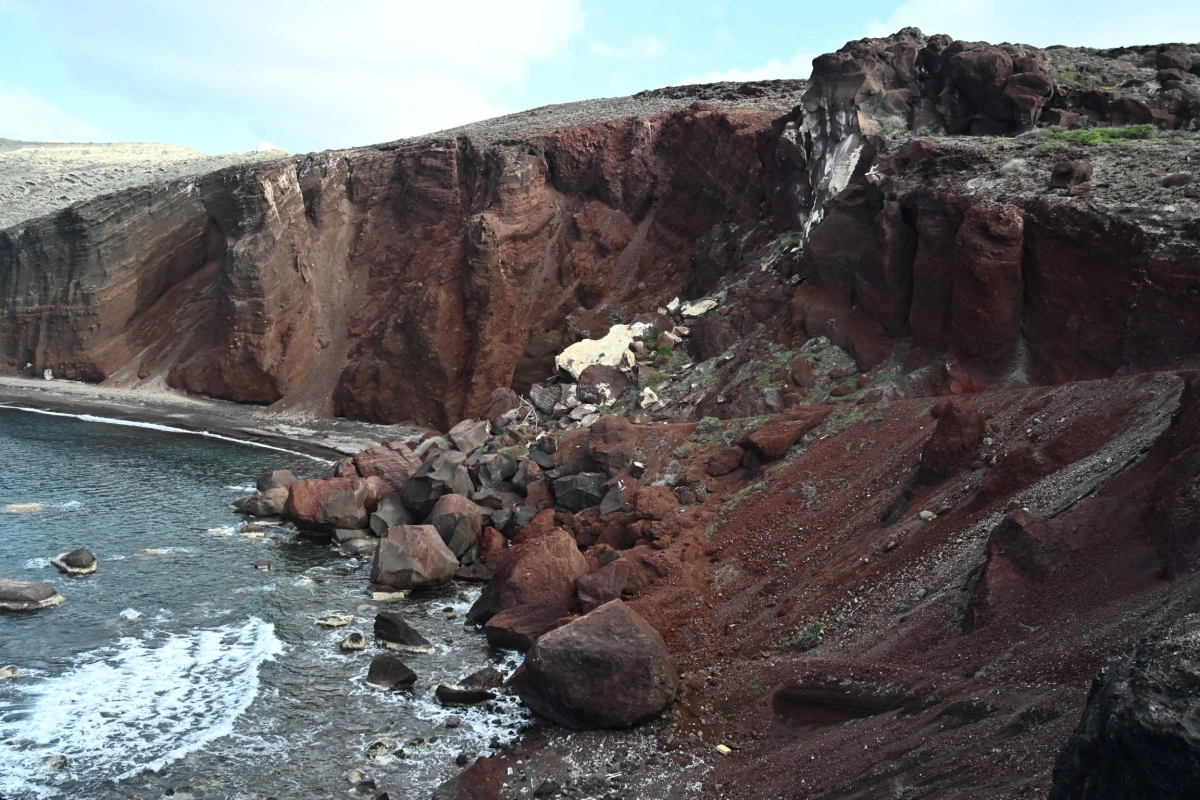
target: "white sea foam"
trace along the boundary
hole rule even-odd
[[[120,612],[119,616],[126,620],[136,620],[142,616],[141,612],[131,608],[127,608]]]
[[[319,462],[329,464],[334,462],[316,456],[265,443],[231,437],[203,430],[192,430],[153,423],[102,417],[89,414],[75,414],[0,403],[5,408],[52,416],[74,418],[90,422],[140,428],[171,433],[194,435],[301,456]]]
[[[86,783],[114,775],[120,781],[178,760],[215,739],[228,735],[259,692],[259,668],[284,650],[271,625],[256,617],[243,624],[147,638],[123,638],[114,646],[84,656],[79,665],[59,676],[15,686],[16,698],[0,714],[0,795],[23,793],[52,797],[59,782]],[[41,766],[44,757],[63,754],[68,760],[67,771],[49,777]]]
[[[243,485],[228,485],[224,488],[232,492],[236,492],[240,494],[254,494],[257,490],[257,486],[254,484],[247,484]]]
[[[51,565],[51,558],[33,558],[23,562],[23,568],[27,570],[43,569]]]

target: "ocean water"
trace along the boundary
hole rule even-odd
[[[22,677],[0,681],[0,800],[35,798],[283,798],[340,796],[351,787],[346,772],[358,768],[395,796],[421,796],[458,769],[453,762],[458,753],[480,754],[513,737],[529,717],[510,699],[471,709],[442,709],[433,698],[432,688],[488,665],[511,671],[513,655],[488,648],[482,636],[463,627],[462,617],[478,592],[456,585],[422,598],[377,604],[364,593],[369,564],[344,556],[328,543],[304,538],[288,526],[268,527],[263,538],[245,536],[229,504],[251,491],[258,473],[284,467],[303,477],[321,474],[327,465],[304,455],[156,428],[0,409],[0,577],[51,582],[68,600],[59,607],[21,614],[0,612],[0,665],[16,665]],[[402,656],[419,677],[413,692],[381,693],[363,686],[373,649],[344,655],[336,645],[352,629],[370,635],[374,614],[384,609],[401,611],[436,647],[432,654]],[[61,576],[48,559],[82,545],[92,550],[101,566],[87,577]],[[321,628],[313,620],[326,613],[352,614],[355,622],[343,629]],[[370,757],[366,748],[382,738],[398,748],[384,757]],[[5,511],[12,504],[36,504],[37,510]],[[273,563],[268,573],[252,567],[261,558]]]

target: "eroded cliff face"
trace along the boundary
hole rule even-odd
[[[473,413],[498,386],[522,390],[553,372],[553,355],[583,335],[600,336],[613,322],[753,277],[752,322],[713,337],[709,349],[760,324],[782,345],[827,334],[867,369],[911,351],[941,366],[938,390],[975,391],[1010,381],[1058,382],[1166,366],[1192,355],[1200,330],[1195,187],[1160,187],[1155,176],[1187,171],[1200,96],[1195,76],[1181,69],[1185,47],[1103,52],[981,46],[908,29],[886,39],[863,40],[815,60],[812,81],[682,88],[649,93],[594,111],[577,105],[530,112],[435,137],[277,161],[107,196],[0,233],[0,350],[6,367],[87,380],[168,385],[208,396],[383,422],[411,420],[444,428]],[[1157,138],[1091,148],[1027,133],[1039,125],[1118,125],[1142,120],[1167,132]],[[1058,161],[1086,158],[1099,170],[1090,184],[1051,190],[1048,175]],[[750,404],[698,399],[692,413],[736,414]],[[1069,81],[1062,67],[1081,65],[1096,77]],[[1090,83],[1124,78],[1120,93]]]

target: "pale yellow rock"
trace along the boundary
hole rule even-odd
[[[40,503],[13,503],[5,506],[4,509],[6,513],[18,514],[27,513],[37,513],[45,510],[45,505]]]
[[[715,745],[715,750],[719,753],[723,755],[729,755],[733,752],[728,746],[721,744]]]
[[[329,627],[333,628],[346,626],[353,622],[354,617],[351,615],[331,614],[315,619],[316,624],[323,627]]]
[[[684,303],[679,311],[682,317],[689,318],[697,318],[706,314],[717,307],[717,301],[710,299],[704,299],[697,301]]]
[[[614,325],[602,339],[585,339],[567,347],[556,358],[556,368],[568,373],[575,381],[587,367],[595,365],[614,367],[619,366],[635,337],[633,327],[626,325]]]

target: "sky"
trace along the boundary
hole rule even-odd
[[[320,2],[313,0],[0,0],[0,137],[27,140],[168,142],[210,153],[243,152],[267,145],[301,153],[383,142],[549,104],[626,94],[671,85],[711,81],[807,77],[813,57],[865,36],[881,36],[909,25],[961,39],[1102,47],[1175,41],[1200,42],[1200,0],[1158,0],[1147,7],[1121,0],[857,0],[849,2],[690,0],[344,0]]]

